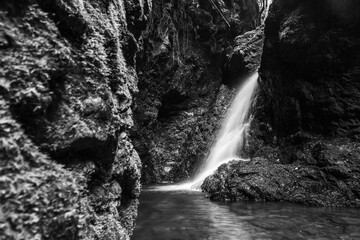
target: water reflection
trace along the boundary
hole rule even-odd
[[[167,192],[148,191],[144,190],[140,199],[140,204],[136,228],[132,240],[139,240],[193,240],[216,240],[285,239],[360,239],[360,210],[343,208],[313,208],[283,203],[242,203],[224,204],[212,202],[205,198],[202,192],[189,192],[185,191]]]

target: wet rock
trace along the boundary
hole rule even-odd
[[[231,52],[228,55],[228,59],[225,68],[224,75],[225,73],[224,80],[225,84],[230,84],[236,82],[240,76],[246,74],[250,74],[258,69],[260,65],[261,56],[262,52],[264,38],[263,33],[263,27],[261,26],[254,30],[246,33],[235,38],[235,45]]]
[[[206,180],[202,188],[212,199],[225,200],[286,201],[319,206],[359,206],[359,135],[359,98],[360,37],[357,30],[360,25],[360,18],[356,12],[360,9],[359,2],[350,1],[341,4],[342,14],[334,5],[334,1],[313,1],[307,2],[278,0],[273,2],[265,26],[265,39],[260,71],[260,87],[249,138],[247,149],[252,160],[248,162],[236,162],[220,167],[217,173]]]
[[[144,49],[138,57],[139,91],[135,100],[135,127],[131,136],[143,162],[142,175],[142,180],[146,182],[179,181],[190,177],[198,164],[206,157],[206,151],[210,146],[217,129],[236,87],[240,83],[241,79],[233,86],[223,86],[226,80],[223,71],[227,58],[227,53],[232,52],[235,37],[255,28],[260,25],[259,7],[255,1],[246,0],[234,1],[201,1],[181,2],[168,0],[163,2],[157,2],[153,4],[153,15],[146,31],[147,37],[144,41]],[[261,45],[259,41],[248,47],[245,54],[257,51],[251,47]],[[239,48],[246,45],[244,42],[253,39],[250,32]],[[254,65],[260,55],[250,57]],[[236,74],[243,75],[248,73],[243,71]]]
[[[322,154],[330,157],[335,152],[339,157],[336,161],[328,166],[310,165],[299,160],[291,164],[287,164],[275,163],[265,158],[254,158],[248,162],[242,162],[234,161],[226,165],[221,166],[214,175],[207,178],[202,186],[202,188],[212,200],[229,201],[282,201],[299,203],[308,205],[327,206],[358,206],[359,202],[359,190],[358,184],[359,174],[358,170],[360,166],[358,159],[360,147],[358,143],[351,143],[346,140],[339,140],[335,141],[330,141],[326,143],[327,148],[322,150]],[[318,147],[311,144],[303,147],[311,149]]]
[[[127,2],[121,1],[64,1],[60,0],[42,1],[6,1],[0,5],[0,90],[1,112],[0,121],[1,175],[0,193],[1,216],[0,231],[1,239],[128,239],[132,232],[136,215],[140,188],[140,160],[127,134],[132,125],[132,96],[137,90],[137,80],[134,57],[139,48],[137,32],[132,32],[140,23],[139,29],[143,28],[150,10],[150,1]]]
[[[0,233],[1,239],[34,239],[43,237],[45,239],[72,239],[77,235],[82,223],[80,218],[81,212],[78,206],[81,196],[82,187],[77,183],[76,178],[80,180],[82,176],[75,176],[60,165],[49,160],[48,156],[42,153],[39,149],[26,135],[20,125],[11,115],[7,101],[1,95],[0,100],[0,132],[1,136],[0,143],[0,202],[1,200]]]
[[[355,2],[351,1],[344,6],[346,15],[340,14],[332,8],[328,9],[330,2],[323,9],[318,9],[316,4],[321,1],[315,1],[311,5],[298,3],[288,9],[282,1],[275,1],[265,29],[266,38],[260,73],[262,77],[261,83],[264,95],[269,102],[267,109],[268,114],[274,116],[272,121],[276,132],[286,135],[292,134],[300,130],[331,136],[347,136],[356,137],[356,132],[359,113],[357,109],[359,104],[355,99],[359,98],[357,91],[359,87],[357,79],[359,75],[359,37],[355,30],[359,23],[358,15],[353,10],[360,8]]]

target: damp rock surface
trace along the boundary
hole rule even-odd
[[[224,70],[224,82],[228,84],[233,84],[239,80],[239,76],[246,74],[250,74],[258,70],[260,66],[261,57],[263,48],[264,38],[263,25],[253,30],[245,33],[236,37],[234,41],[235,41],[233,48],[227,56],[227,59]]]
[[[269,15],[265,24],[265,38],[260,70],[259,91],[254,118],[249,134],[248,149],[251,158],[251,162],[236,162],[220,167],[216,173],[205,181],[203,189],[211,199],[224,200],[288,201],[311,205],[328,206],[360,206],[359,178],[360,166],[359,138],[360,120],[359,104],[360,37],[359,33],[360,19],[358,13],[360,6],[356,0],[339,3],[332,1],[290,1],[277,0],[271,5]]]
[[[10,1],[4,0],[0,5],[0,166],[0,239],[129,239],[134,226],[140,190],[140,159],[133,147],[127,133],[133,124],[132,115],[132,96],[137,90],[137,79],[134,56],[139,48],[138,40],[139,36],[133,29],[143,30],[146,25],[146,16],[151,10],[151,1],[78,1],[58,0]]]
[[[230,201],[278,201],[298,203],[307,205],[326,206],[360,206],[359,193],[360,189],[358,184],[360,163],[358,159],[360,152],[360,144],[356,143],[349,143],[347,140],[341,139],[330,141],[321,141],[309,143],[303,146],[303,154],[308,154],[306,162],[299,160],[291,164],[281,164],[278,159],[274,161],[268,158],[257,157],[248,162],[234,161],[229,164],[221,166],[214,175],[207,178],[201,188],[207,192],[211,200]]]
[[[199,164],[205,158],[206,154],[212,143],[217,130],[235,92],[237,85],[241,83],[243,79],[228,81],[224,73],[224,69],[231,53],[235,47],[241,48],[245,42],[256,41],[252,46],[260,46],[256,48],[250,47],[254,53],[254,57],[250,60],[245,57],[243,65],[259,63],[261,51],[261,37],[252,37],[256,32],[248,33],[247,38],[237,45],[235,38],[244,33],[255,29],[261,22],[257,1],[248,0],[228,1],[179,1],[168,0],[153,3],[153,14],[148,25],[143,51],[138,55],[139,92],[136,96],[134,109],[135,127],[131,137],[143,163],[142,174],[142,181],[148,183],[154,182],[171,181],[175,182],[190,178]],[[238,72],[240,77],[250,73],[246,70]],[[233,69],[237,63],[229,62]],[[239,55],[237,59],[243,58]]]

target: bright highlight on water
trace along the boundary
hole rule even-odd
[[[240,160],[245,161],[249,160],[241,158],[241,151],[246,143],[247,130],[250,123],[250,110],[252,102],[257,85],[258,73],[256,72],[249,77],[248,77],[240,87],[238,92],[231,105],[222,124],[221,128],[207,158],[197,172],[191,181],[185,183],[155,188],[158,190],[191,190],[189,189],[197,190],[199,189],[206,177],[214,173],[219,166],[232,160]]]

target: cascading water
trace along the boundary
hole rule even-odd
[[[221,128],[207,158],[197,172],[191,181],[180,184],[161,187],[161,190],[188,190],[192,189],[196,190],[199,189],[205,178],[213,173],[219,166],[232,160],[238,160],[247,161],[248,159],[241,158],[241,151],[246,141],[246,136],[250,121],[250,110],[252,101],[257,85],[258,73],[256,72],[246,79],[239,89],[239,91],[233,100],[231,105],[222,124]]]
[[[215,144],[212,147],[209,155],[194,178],[192,182],[192,187],[199,189],[205,178],[211,174],[221,165],[232,160],[246,160],[241,158],[241,150],[246,142],[246,133],[250,123],[250,109],[254,93],[256,89],[257,85],[258,73],[256,72],[247,79],[239,89],[239,91],[233,101],[222,124],[221,128],[217,136]]]

